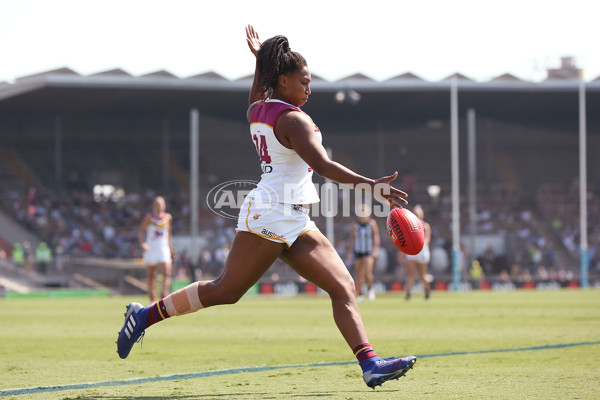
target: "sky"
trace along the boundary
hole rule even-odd
[[[253,24],[262,40],[281,33],[288,37],[292,49],[304,55],[312,73],[333,81],[360,72],[380,82],[409,71],[429,81],[438,81],[458,72],[478,81],[486,81],[507,72],[525,80],[540,81],[546,78],[546,69],[559,67],[561,57],[574,56],[576,66],[584,69],[585,79],[589,81],[600,76],[599,26],[600,2],[595,0],[545,1],[531,0],[480,0],[360,1],[184,0],[101,0],[0,0],[0,81],[12,82],[17,78],[58,68],[67,67],[84,76],[120,67],[135,76],[163,70],[184,78],[213,70],[231,80],[253,74],[254,60],[246,45],[244,26]]]

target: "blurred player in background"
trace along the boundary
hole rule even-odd
[[[286,37],[276,36],[261,43],[253,27],[247,26],[247,44],[256,58],[256,69],[250,95],[247,114],[251,136],[261,162],[262,175],[260,184],[248,194],[240,211],[237,230],[223,272],[216,280],[196,282],[147,307],[135,302],[128,305],[123,326],[117,339],[117,350],[121,358],[126,358],[135,342],[140,340],[146,328],[169,317],[182,315],[215,305],[236,303],[264,274],[278,258],[290,265],[297,273],[329,293],[336,324],[361,366],[365,383],[372,388],[388,380],[402,377],[415,363],[416,357],[380,359],[369,344],[356,301],[354,280],[333,246],[310,219],[308,205],[320,201],[312,179],[313,170],[332,181],[354,185],[364,183],[374,191],[376,184],[381,184],[388,192],[382,196],[393,206],[406,204],[405,193],[388,185],[398,174],[373,180],[362,176],[331,160],[321,142],[321,133],[314,123],[299,107],[306,103],[311,92],[310,88],[311,76],[304,58],[298,53],[291,50]]]
[[[160,299],[166,297],[170,292],[171,284],[172,262],[173,249],[172,242],[172,216],[166,212],[166,205],[163,197],[159,196],[153,200],[152,211],[145,216],[139,228],[138,237],[143,253],[143,258],[147,267],[148,285],[148,292],[151,303],[155,301],[157,269],[163,279]]]
[[[359,293],[357,300],[360,302],[365,299],[364,287],[366,282],[368,299],[372,302],[375,298],[375,293],[373,287],[373,268],[380,242],[379,230],[376,221],[371,216],[371,209],[367,204],[361,204],[360,210],[357,214],[358,218],[352,224],[348,246],[346,265],[350,265],[352,255],[354,258],[354,266],[356,277],[356,282]]]
[[[415,271],[418,267],[420,277],[424,285],[425,299],[429,299],[430,295],[430,277],[427,273],[427,268],[430,261],[430,253],[429,244],[431,237],[431,227],[424,219],[424,211],[420,205],[416,205],[413,210],[415,215],[422,220],[424,229],[424,245],[422,251],[415,255],[404,255],[407,261],[406,297],[406,300],[410,300],[412,288],[415,280]]]

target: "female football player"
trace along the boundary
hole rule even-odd
[[[422,250],[416,255],[405,255],[407,262],[406,294],[406,300],[410,300],[412,288],[415,280],[415,271],[418,267],[420,277],[424,286],[425,296],[426,301],[430,296],[430,283],[427,274],[427,269],[430,259],[430,253],[429,244],[431,237],[431,226],[424,219],[424,212],[421,206],[417,205],[413,210],[415,215],[423,221],[424,235],[424,245]]]
[[[321,133],[311,119],[299,108],[307,102],[310,95],[311,75],[305,59],[298,53],[291,50],[287,38],[277,35],[262,43],[251,25],[246,30],[248,46],[256,58],[256,67],[247,110],[251,139],[256,147],[263,173],[259,185],[247,195],[239,215],[237,230],[223,272],[216,280],[196,282],[145,308],[140,303],[132,303],[127,306],[125,321],[117,340],[118,352],[121,358],[126,358],[134,344],[152,324],[170,317],[185,314],[215,305],[236,303],[261,277],[279,257],[299,274],[327,292],[331,300],[335,323],[360,364],[366,384],[373,387],[404,375],[416,361],[414,356],[380,359],[369,343],[356,302],[354,281],[335,249],[310,219],[308,206],[320,200],[311,179],[313,172],[337,182],[353,185],[364,184],[374,191],[383,186],[381,195],[393,206],[406,205],[405,193],[388,185],[398,173],[374,180],[357,174],[329,158],[321,142]]]
[[[359,293],[357,299],[359,302],[364,300],[365,295],[363,286],[367,285],[367,296],[370,301],[375,300],[375,293],[373,287],[373,268],[379,247],[380,240],[378,227],[376,221],[371,216],[371,211],[368,205],[362,203],[357,221],[353,222],[348,245],[347,261],[348,266],[352,257],[354,258],[354,266],[356,277],[356,282]]]
[[[172,240],[172,216],[166,212],[166,205],[163,197],[159,196],[153,200],[152,211],[145,216],[140,226],[138,234],[138,239],[142,248],[144,261],[147,267],[148,285],[148,292],[151,302],[155,302],[156,282],[157,270],[162,275],[163,279],[160,299],[166,297],[170,291],[172,267],[172,255],[173,251]]]

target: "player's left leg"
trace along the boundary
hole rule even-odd
[[[425,298],[429,300],[430,294],[430,283],[428,279],[427,278],[427,263],[417,263],[417,264],[419,271],[420,277],[423,283],[425,292]]]
[[[329,294],[332,302],[334,318],[336,323],[342,334],[350,346],[355,346],[368,340],[362,322],[355,297],[355,286],[352,277],[334,248],[324,235],[317,231],[312,231],[298,237],[291,247],[283,251],[280,258],[294,269],[299,274],[324,290]]]
[[[367,285],[368,291],[368,299],[372,302],[375,298],[375,294],[373,286],[374,281],[374,277],[373,272],[375,258],[371,255],[364,258],[366,259],[365,263],[365,281]]]
[[[357,358],[363,371],[363,377],[368,387],[375,387],[390,379],[397,379],[402,376],[414,365],[416,358],[412,356],[401,358],[382,359],[377,356],[369,343],[355,297],[355,286],[352,278],[333,246],[321,232],[315,231],[300,236],[289,249],[285,250],[280,257],[302,276],[327,292],[331,299],[335,323]]]
[[[215,281],[207,281],[195,282],[169,295],[148,307],[144,307],[138,303],[130,303],[127,307],[124,324],[118,335],[117,344],[117,351],[121,358],[127,358],[133,345],[142,338],[147,328],[158,322],[170,317],[187,314],[208,307],[221,304],[232,304],[238,301],[252,285],[256,283],[269,268],[285,248],[285,244],[268,240],[248,232],[238,232],[235,237],[222,274]]]
[[[147,265],[147,274],[148,294],[151,302],[155,302],[156,284],[156,269],[157,269],[156,265]]]
[[[406,300],[410,300],[412,288],[415,280],[415,274],[416,264],[414,260],[410,259],[411,260],[407,260],[407,267],[406,288],[406,294],[405,296]]]

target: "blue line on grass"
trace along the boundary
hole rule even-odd
[[[320,367],[346,365],[356,363],[356,360],[346,361],[315,363],[291,365],[251,367],[199,372],[182,374],[176,374],[153,377],[88,383],[33,387],[27,388],[0,390],[0,397],[14,396],[47,392],[74,390],[84,389],[107,386],[114,386],[131,385],[156,382],[161,381],[172,381],[184,379],[190,379],[222,375],[236,374],[247,372],[258,372],[290,368],[313,367]],[[589,341],[585,342],[563,343],[557,344],[516,348],[463,351],[417,355],[418,358],[427,358],[448,356],[478,354],[506,352],[528,351],[545,350],[590,345],[599,345],[600,341]]]

